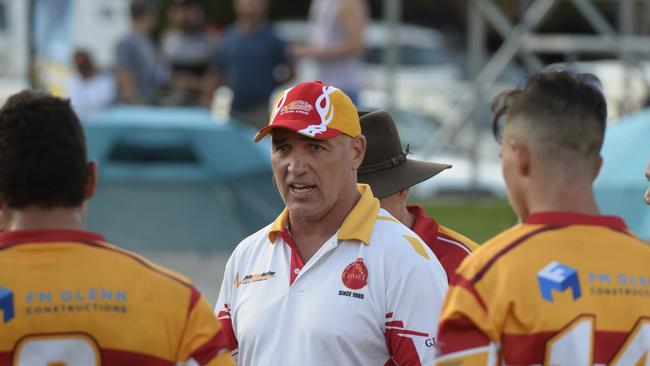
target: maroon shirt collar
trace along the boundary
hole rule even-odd
[[[23,230],[9,231],[0,233],[0,246],[12,245],[26,243],[62,242],[87,242],[106,241],[101,235],[86,231],[70,229],[45,229],[43,230]]]
[[[411,229],[415,233],[427,243],[432,238],[437,238],[438,234],[438,223],[432,218],[426,215],[425,211],[421,206],[417,205],[410,205],[412,206],[407,206],[407,210],[413,215],[415,220]]]
[[[621,218],[614,216],[588,215],[571,212],[538,212],[530,214],[526,219],[524,223],[529,224],[558,225],[558,226],[567,225],[590,225],[603,226],[618,230],[627,230],[627,227],[625,223]]]

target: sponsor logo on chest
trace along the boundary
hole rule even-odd
[[[236,274],[233,285],[237,288],[241,286],[246,285],[252,283],[265,281],[276,277],[276,272],[270,270],[262,273],[254,273],[245,275],[242,279],[238,273]]]

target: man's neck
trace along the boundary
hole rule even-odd
[[[590,183],[576,184],[557,182],[549,182],[546,184],[541,184],[528,196],[529,208],[529,213],[542,212],[571,212],[589,215],[601,215],[594,196],[592,187]]]
[[[345,204],[338,205],[319,219],[313,220],[307,220],[294,216],[289,211],[289,226],[292,237],[296,243],[302,259],[306,263],[318,250],[322,245],[338,231],[343,222],[360,198],[360,194],[356,189],[348,194],[349,198],[340,200]]]
[[[236,24],[239,29],[244,32],[252,32],[260,28],[264,25],[266,21],[264,18],[248,17],[243,17],[238,19]]]
[[[22,209],[9,209],[5,211],[4,222],[4,231],[29,230],[66,229],[83,229],[84,225],[84,220],[83,209],[79,207],[71,208],[58,208],[46,209],[34,206]]]

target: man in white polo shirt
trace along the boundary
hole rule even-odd
[[[447,284],[446,274],[430,250],[417,236],[382,209],[367,185],[356,185],[357,170],[363,159],[366,146],[355,107],[347,96],[337,88],[318,82],[306,82],[284,91],[275,102],[269,125],[259,131],[256,142],[269,133],[272,139],[272,163],[277,187],[287,207],[274,222],[241,242],[228,261],[217,307],[219,317],[229,334],[231,346],[239,365],[431,365],[435,353],[437,322]]]

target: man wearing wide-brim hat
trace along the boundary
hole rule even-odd
[[[367,141],[367,151],[358,172],[358,182],[369,184],[376,197],[380,199],[380,206],[417,234],[425,242],[438,258],[450,278],[465,257],[478,247],[476,243],[464,236],[439,224],[432,218],[426,215],[422,207],[418,205],[407,205],[406,201],[409,195],[409,188],[436,175],[452,166],[445,164],[418,161],[407,158],[407,152],[403,151],[402,144],[392,116],[385,109],[362,114],[360,119],[363,134]]]

